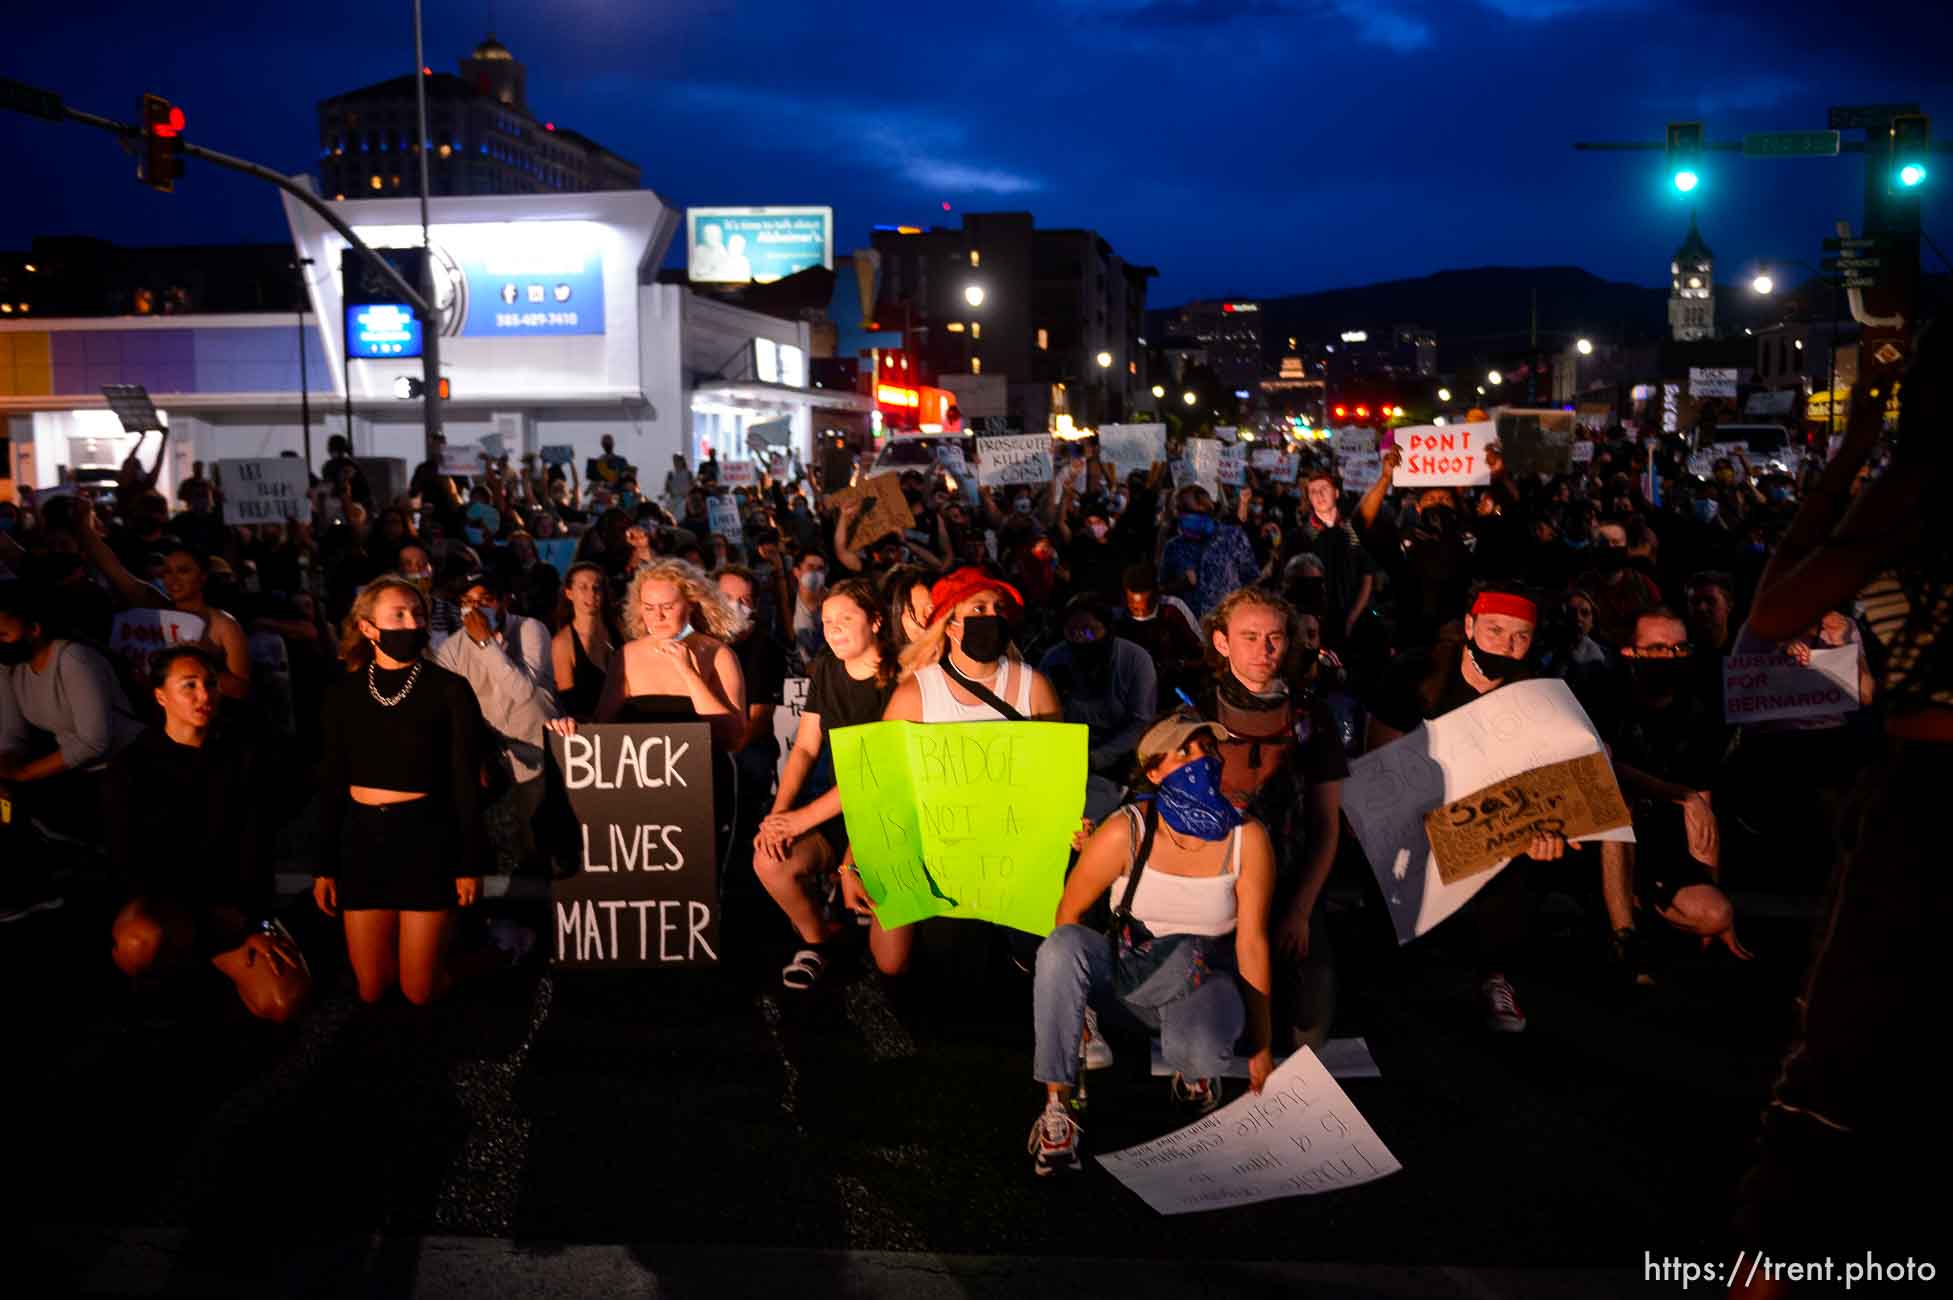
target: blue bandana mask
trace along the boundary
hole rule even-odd
[[[1222,766],[1220,758],[1210,755],[1185,763],[1159,784],[1156,802],[1161,817],[1174,832],[1208,841],[1218,840],[1229,834],[1243,819],[1219,788]]]
[[[1214,535],[1216,528],[1214,520],[1205,514],[1188,513],[1180,516],[1180,529],[1183,536],[1191,540],[1203,540]]]

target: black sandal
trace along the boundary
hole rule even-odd
[[[782,985],[790,990],[802,992],[812,990],[820,980],[826,967],[826,957],[818,948],[807,946],[798,950],[782,972]]]

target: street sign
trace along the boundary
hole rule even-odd
[[[57,121],[63,120],[65,116],[62,100],[58,94],[0,77],[0,108]]]
[[[1753,133],[1744,135],[1741,150],[1746,157],[1836,156],[1840,151],[1840,139],[1838,130],[1796,131]]]
[[[1835,106],[1828,109],[1827,124],[1831,130],[1862,129],[1883,129],[1888,127],[1894,117],[1919,113],[1918,104],[1886,104],[1882,105]]]
[[[1821,268],[1828,271],[1845,271],[1876,270],[1882,266],[1882,259],[1875,257],[1839,257],[1822,259]]]
[[[1875,350],[1873,354],[1875,360],[1888,367],[1896,365],[1904,356],[1903,350],[1895,343],[1888,340]]]
[[[1838,282],[1841,287],[1848,289],[1861,289],[1876,288],[1880,285],[1876,275],[1860,274],[1847,274]]]
[[[1828,252],[1848,252],[1856,250],[1878,249],[1885,241],[1879,237],[1844,238],[1832,237],[1822,240],[1822,248]]]

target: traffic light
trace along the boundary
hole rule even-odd
[[[1702,139],[1702,127],[1700,122],[1669,123],[1667,130],[1667,155],[1673,184],[1677,191],[1685,194],[1694,191],[1700,182],[1699,161]]]
[[[423,378],[411,376],[401,376],[396,379],[395,386],[396,397],[403,400],[422,398],[426,392]],[[443,376],[438,379],[437,388],[437,398],[444,401],[450,399],[450,380]]]
[[[1891,126],[1893,177],[1899,189],[1913,189],[1923,184],[1928,177],[1927,156],[1930,148],[1929,118],[1918,114],[1905,114],[1894,118]]]
[[[141,125],[144,149],[138,175],[143,182],[162,192],[172,192],[174,181],[183,174],[183,134],[186,123],[184,111],[160,96],[144,94],[141,104]]]

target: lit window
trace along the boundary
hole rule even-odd
[[[381,189],[383,185],[383,181],[379,175],[374,174],[369,177],[369,187],[373,190],[377,191]]]
[[[982,372],[982,363],[980,357],[973,356],[970,361],[970,374],[979,376]]]
[[[972,321],[970,325],[970,332],[973,339],[981,339],[981,329],[980,322]]]
[[[1129,361],[1128,365],[1129,375],[1137,376],[1137,366],[1136,361]]]
[[[969,253],[969,262],[971,267],[975,268],[980,266],[980,251],[973,249]]]
[[[1048,350],[1048,331],[1042,327],[1037,330],[1037,347],[1041,350]]]
[[[438,156],[443,159],[449,158],[452,153],[452,149],[449,144],[443,143],[438,150]]]
[[[952,321],[947,324],[946,328],[948,332],[957,333],[965,332],[965,326],[962,322],[956,321]]]

